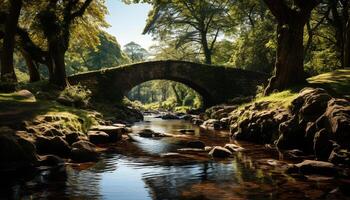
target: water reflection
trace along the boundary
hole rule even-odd
[[[177,148],[182,148],[188,140],[200,139],[209,145],[222,145],[231,141],[225,132],[205,132],[183,121],[163,121],[159,119],[148,119],[151,123],[139,123],[132,128],[134,132],[147,128],[160,132],[177,133],[177,129],[194,129],[195,133],[190,134],[188,138],[163,138],[157,140],[132,136],[137,142],[116,146],[118,153],[107,153],[102,160],[91,166],[82,165],[78,166],[68,166],[66,179],[57,179],[19,184],[13,187],[12,194],[16,194],[18,199],[102,199],[145,200],[152,199],[159,200],[186,199],[190,200],[221,199],[332,199],[345,199],[344,195],[337,193],[329,197],[329,192],[339,187],[336,180],[327,179],[322,181],[311,181],[295,179],[283,174],[277,165],[275,170],[266,164],[268,159],[279,157],[277,152],[268,152],[260,145],[249,145],[249,151],[238,153],[232,158],[227,160],[214,160],[202,155],[197,155],[187,158],[161,158],[160,153],[175,152]]]

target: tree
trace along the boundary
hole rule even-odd
[[[126,53],[133,63],[136,62],[144,61],[148,55],[148,52],[138,44],[134,42],[130,42],[124,46],[124,52]]]
[[[282,90],[296,85],[306,83],[306,78],[304,72],[304,48],[303,44],[305,23],[309,20],[312,11],[320,2],[316,0],[295,0],[291,1],[283,0],[264,0],[271,12],[275,17],[277,21],[277,48],[275,68],[275,75],[269,80],[269,84],[265,90],[265,94],[269,94],[275,90]]]
[[[111,67],[116,66],[130,62],[130,60],[126,54],[122,51],[120,46],[115,37],[111,35],[104,31],[100,31],[99,35],[98,33],[100,43],[95,47],[85,47],[78,44],[76,45],[71,45],[71,47],[67,53],[66,60],[67,66],[67,70],[68,74],[70,74],[90,70],[97,70],[103,68]]]
[[[52,81],[54,84],[65,87],[66,85],[65,53],[68,50],[71,31],[71,27],[76,19],[83,16],[86,10],[89,6],[93,0],[86,0],[82,2],[74,0],[65,1],[61,2],[57,0],[53,0],[48,2],[45,9],[38,13],[39,24],[47,41],[48,45],[48,51],[52,61],[53,67],[53,73],[54,75]]]
[[[150,12],[147,24],[144,30],[144,34],[150,33],[162,41],[167,40],[177,40],[177,48],[188,43],[199,43],[205,58],[205,63],[210,64],[212,63],[212,56],[214,47],[218,37],[226,28],[232,27],[229,19],[228,10],[232,0],[203,0],[199,1],[177,0],[168,0],[164,1],[144,1],[152,4],[153,8]]]
[[[350,67],[350,22],[349,11],[350,1],[348,0],[327,0],[326,2],[328,9],[329,7],[330,13],[329,11],[325,17],[326,17],[329,24],[334,28],[335,32],[336,43],[337,49],[340,55],[341,64],[343,68],[346,67]]]
[[[23,3],[22,0],[12,0],[6,1],[2,0],[0,3],[1,5],[6,7],[8,9],[0,14],[2,19],[1,19],[0,23],[2,23],[4,27],[2,32],[2,36],[3,40],[1,50],[0,56],[1,68],[1,80],[11,82],[17,82],[17,80],[14,69],[14,62],[13,57],[15,46],[15,37],[19,18]]]
[[[171,40],[169,41],[161,41],[156,45],[151,46],[150,49],[152,56],[154,60],[179,60],[195,62],[200,62],[202,58],[200,52],[200,48],[198,45],[186,44],[183,45],[179,47],[176,47],[176,42]]]

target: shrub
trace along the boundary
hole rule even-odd
[[[58,101],[64,105],[80,107],[84,107],[88,105],[91,97],[91,91],[87,89],[79,84],[77,85],[71,86],[73,85],[68,85],[60,94],[58,100]]]

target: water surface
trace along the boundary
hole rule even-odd
[[[219,132],[205,131],[187,122],[176,120],[163,120],[151,117],[146,117],[146,122],[137,123],[132,127],[133,133],[131,137],[135,142],[124,142],[113,147],[109,153],[105,153],[100,161],[94,164],[84,164],[79,166],[72,164],[67,166],[67,175],[57,175],[53,177],[44,174],[31,181],[16,184],[0,195],[0,199],[12,198],[17,199],[101,199],[140,200],[157,199],[161,200],[172,199],[196,199],[200,200],[211,199],[228,199],[232,200],[241,199],[348,199],[340,191],[343,186],[339,185],[340,181],[322,177],[315,177],[314,179],[294,178],[284,174],[278,161],[281,157],[278,153],[272,150],[268,151],[264,146],[242,143],[247,151],[238,153],[231,158],[224,160],[212,160],[206,153],[190,154],[186,157],[163,157],[164,153],[174,152],[178,149],[185,147],[187,141],[200,140],[211,146],[236,142],[231,140],[227,132]],[[136,133],[146,127],[158,132],[178,134],[182,137],[152,139],[139,137]],[[177,131],[181,129],[194,129],[195,133],[182,134]]]

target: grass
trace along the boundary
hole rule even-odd
[[[19,123],[26,120],[32,120],[48,116],[52,117],[56,123],[57,123],[63,128],[67,127],[73,130],[84,132],[92,126],[96,124],[97,122],[95,118],[90,111],[83,110],[64,106],[54,101],[41,100],[37,101],[32,98],[28,98],[20,96],[16,93],[0,93],[0,125],[6,125],[15,123]]]
[[[319,87],[323,88],[327,90],[333,95],[334,95],[338,97],[344,96],[350,98],[350,70],[346,70],[342,69],[344,70],[335,70],[337,71],[322,74],[309,78],[308,81],[312,87]]]
[[[19,95],[16,93],[0,93],[0,102],[7,102],[5,101],[12,102],[16,102],[20,103],[20,102],[24,103],[26,102],[28,103],[37,101],[34,99],[36,98],[29,98]]]
[[[317,88],[315,87],[323,88],[329,92],[332,96],[341,98],[343,97],[350,98],[350,70],[346,70],[338,70],[331,72],[318,75],[307,79],[308,84],[301,87],[283,91],[281,92],[273,93],[268,96],[257,95],[257,96],[252,102],[241,105],[238,109],[242,109],[248,105],[257,102],[270,102],[269,107],[275,108],[278,107],[288,108],[291,103],[297,96],[300,90],[304,87],[312,87]]]

